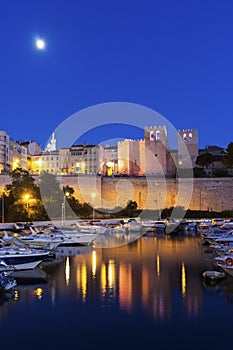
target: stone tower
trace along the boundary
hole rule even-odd
[[[198,130],[196,129],[185,129],[181,130],[178,130],[178,167],[183,169],[192,167],[196,167],[195,162],[198,155]]]
[[[168,150],[167,131],[165,126],[153,126],[145,127],[144,131],[145,139],[145,174],[150,175],[159,175],[159,174],[163,175],[167,173],[167,156]]]

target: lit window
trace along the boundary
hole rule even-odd
[[[189,141],[190,139],[191,141],[193,136],[191,132],[189,134]]]
[[[183,135],[183,140],[186,141],[187,139],[187,134],[185,132]]]

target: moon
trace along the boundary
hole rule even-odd
[[[36,44],[36,48],[39,50],[44,50],[46,45],[44,40],[42,39],[36,39],[36,43],[34,44]]]

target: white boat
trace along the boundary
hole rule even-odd
[[[207,270],[202,273],[202,277],[206,279],[208,279],[212,281],[215,281],[223,278],[227,275],[223,272],[212,270]]]
[[[117,225],[115,227],[111,228],[110,233],[111,234],[123,234],[127,233],[127,228],[124,224],[121,224]]]
[[[15,270],[26,269],[32,269],[39,265],[44,259],[48,258],[50,253],[49,251],[45,251],[34,249],[30,249],[26,247],[18,248],[6,247],[2,247],[0,250],[0,261],[4,264],[8,266],[14,266]]]
[[[0,275],[3,271],[5,275],[9,276],[15,269],[16,268],[12,265],[8,265],[4,262],[6,261],[0,260]]]
[[[51,227],[46,230],[42,231],[36,231],[32,228],[30,228],[32,234],[30,237],[34,237],[38,240],[42,240],[48,241],[55,242],[59,243],[58,246],[63,246],[82,245],[86,245],[90,244],[95,240],[98,235],[98,233],[92,232],[94,233],[89,232],[89,233],[82,232],[81,233],[79,229],[65,229],[51,228]],[[29,236],[25,236],[24,240],[27,240]],[[99,229],[101,228],[100,226]]]
[[[41,231],[41,233],[38,233],[31,228],[30,229],[32,233],[31,237],[30,238],[45,242],[58,243],[57,247],[58,246],[62,246],[83,245],[90,244],[96,238],[96,234],[83,234],[81,233],[77,230],[66,230],[49,228],[47,231]],[[29,236],[24,236],[24,240],[28,240]]]
[[[124,229],[125,227],[127,232],[127,229],[130,233],[132,231],[135,232],[141,232],[142,228],[141,224],[136,221],[130,221],[128,222],[123,225],[124,227]]]
[[[4,291],[8,291],[15,287],[17,283],[15,279],[6,275],[4,272],[1,272],[0,277],[0,290],[6,292]]]
[[[203,237],[205,241],[212,245],[213,244],[219,244],[223,243],[227,244],[229,241],[229,246],[231,241],[232,243],[233,241],[233,230],[224,230],[224,232],[219,233],[221,232],[212,233]]]
[[[5,245],[15,245],[20,246],[25,245],[30,247],[31,248],[36,248],[49,250],[54,249],[64,240],[60,238],[58,240],[54,237],[50,237],[49,235],[45,236],[37,234],[38,233],[34,231],[33,230],[31,235],[11,236],[8,235],[6,231],[4,231],[4,235],[2,239],[2,243]]]
[[[96,234],[104,234],[108,232],[109,230],[109,228],[102,225],[95,225],[80,221],[77,221],[75,224],[75,228],[80,232],[78,233]]]
[[[220,260],[222,261],[217,262],[217,265],[222,268],[225,272],[232,276],[233,276],[233,256],[228,255],[226,256],[222,259]]]

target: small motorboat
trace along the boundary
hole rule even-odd
[[[3,292],[8,291],[15,287],[17,283],[15,279],[11,277],[7,276],[8,275],[3,272],[1,272],[0,277],[0,290],[5,291]]]
[[[212,281],[216,281],[221,279],[225,277],[226,275],[226,273],[224,272],[222,272],[214,270],[207,270],[202,273],[202,277],[205,279],[211,280]]]

